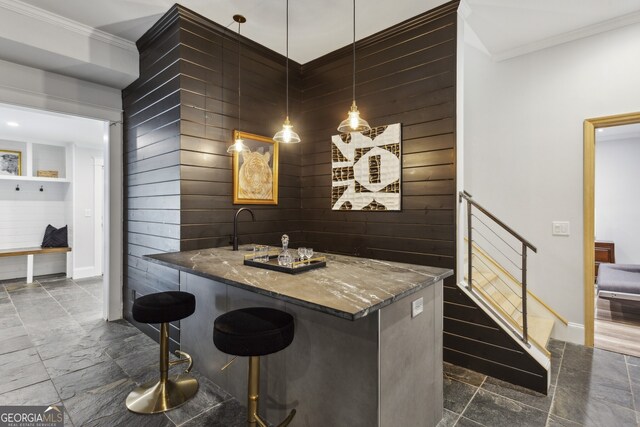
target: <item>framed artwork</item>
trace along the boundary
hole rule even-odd
[[[0,149],[0,175],[8,175],[21,176],[21,152],[19,151],[6,150]]]
[[[331,141],[332,169],[332,185],[331,202],[332,210],[375,211],[401,211],[401,177],[402,173],[401,162],[401,123],[372,128],[370,131],[333,135]]]
[[[241,138],[249,150],[240,153],[236,152],[233,155],[233,204],[264,204],[277,205],[278,201],[278,143],[267,137],[234,130],[233,139]]]

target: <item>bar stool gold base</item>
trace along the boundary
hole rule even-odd
[[[164,383],[160,381],[151,381],[138,387],[129,394],[126,400],[126,406],[130,411],[142,414],[152,414],[164,412],[180,406],[193,397],[198,392],[198,383],[196,379],[189,375],[185,374],[180,374],[168,378]]]
[[[258,415],[259,407],[260,361],[260,357],[256,356],[251,356],[249,359],[248,384],[247,425],[249,427],[269,427],[269,424]],[[296,413],[296,409],[293,409],[284,421],[277,425],[277,427],[286,427],[290,424]]]

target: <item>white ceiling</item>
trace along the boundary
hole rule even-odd
[[[104,147],[104,122],[67,115],[46,112],[38,110],[0,104],[0,140],[4,140],[41,143],[51,143],[55,144],[72,143],[82,146],[100,148]],[[17,127],[8,126],[7,122],[19,123]]]
[[[349,44],[352,39],[352,2],[348,0],[291,0],[289,4],[290,40],[289,57],[300,63],[304,63]],[[175,0],[22,0],[24,2],[134,42],[159,19],[175,2]],[[286,45],[285,18],[285,0],[181,0],[180,4],[224,26],[231,24],[237,28],[232,18],[234,14],[242,14],[248,19],[240,31],[249,38],[273,50],[284,54]],[[387,28],[446,2],[446,0],[397,0],[393,1],[375,0],[359,0],[357,4],[356,38],[360,39]]]
[[[467,22],[493,57],[497,60],[505,59],[593,34],[636,22],[640,22],[640,0],[463,0],[469,8],[463,8]]]
[[[542,42],[558,43],[563,41],[562,37],[604,22],[614,26],[640,20],[640,0],[464,0],[463,8],[467,21],[491,54],[498,58],[511,56],[524,49],[530,51]],[[352,37],[352,2],[348,0],[290,0],[290,57],[300,63],[304,63],[349,44]],[[174,0],[22,0],[24,2],[134,42],[147,30],[174,4]],[[285,54],[285,0],[182,0],[180,4],[224,26],[233,24],[232,15],[241,13],[248,19],[242,30],[243,34],[271,49]],[[357,3],[356,38],[363,38],[445,3],[443,0],[362,0]],[[621,18],[633,15],[631,20]]]
[[[640,21],[640,0],[462,0],[461,12],[488,52],[497,60],[504,59],[603,31]],[[174,0],[21,0],[24,3],[127,40],[133,43],[146,31],[174,4]],[[351,43],[351,0],[290,0],[290,57],[300,63],[304,63]],[[103,145],[103,122],[7,106],[0,104],[0,139],[24,141],[62,143],[71,142],[81,145],[99,147]],[[237,13],[245,15],[248,21],[243,25],[242,34],[280,53],[285,54],[285,0],[182,0],[180,4],[224,26],[233,25],[232,16]],[[361,39],[447,2],[442,0],[360,0],[357,4],[356,38]],[[598,141],[640,135],[640,125],[606,128],[598,134]],[[96,81],[110,85],[110,80],[91,69]],[[11,58],[4,45],[0,42],[0,58]],[[10,120],[19,123],[20,127],[10,127],[5,124]],[[16,0],[0,0],[0,4],[16,3]],[[45,60],[51,67],[53,57]],[[42,64],[25,64],[45,68]],[[24,45],[17,50],[26,51]]]

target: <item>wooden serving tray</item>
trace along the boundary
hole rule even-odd
[[[291,267],[284,266],[280,266],[277,259],[278,255],[270,252],[268,262],[254,261],[254,258],[253,254],[245,255],[244,265],[276,271],[291,274],[297,274],[319,268],[326,267],[326,258],[324,256],[313,258],[307,261],[294,261]]]

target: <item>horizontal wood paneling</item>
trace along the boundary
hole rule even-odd
[[[457,2],[453,2],[357,42],[357,98],[361,113],[374,126],[402,123],[402,212],[338,212],[330,209],[331,175],[330,140],[351,102],[351,50],[350,45],[302,66],[290,60],[290,116],[304,142],[280,147],[279,205],[275,206],[254,205],[255,223],[248,214],[240,216],[240,243],[255,242],[279,246],[280,235],[288,232],[295,248],[298,241],[317,250],[449,268],[456,266],[456,64]],[[236,34],[176,4],[137,44],[141,49],[141,77],[124,92],[125,113],[127,205],[127,296],[124,310],[130,313],[131,295],[177,287],[176,275],[156,268],[141,258],[146,253],[173,250],[188,250],[229,245],[234,213],[240,207],[232,204],[232,157],[226,152],[234,128],[267,136],[278,130],[285,115],[285,58],[241,36],[242,54],[239,64]],[[456,287],[451,277],[444,288],[445,360],[536,389],[547,380],[545,371]],[[238,69],[241,73],[242,99],[237,95]],[[158,334],[153,326],[138,325],[150,334]]]
[[[176,270],[148,262],[142,256],[154,253],[179,250],[180,246],[180,111],[181,107],[179,85],[180,66],[178,28],[175,22],[165,35],[160,37],[140,54],[140,78],[123,91],[124,114],[125,164],[125,237],[126,243],[124,289],[124,316],[155,339],[158,339],[157,325],[142,325],[132,320],[131,313],[133,299],[149,293],[179,289],[179,276]],[[179,340],[179,321],[172,326],[172,347],[177,347]]]
[[[284,116],[285,96],[285,58],[242,38],[242,55],[239,63],[236,36],[214,24],[184,16],[181,20],[181,58],[184,62],[182,81],[183,107],[181,111],[181,129],[182,141],[180,157],[181,171],[181,246],[182,250],[228,245],[233,227],[233,216],[238,206],[232,205],[232,157],[225,151],[230,143],[233,129],[239,127],[244,131],[270,136],[281,126],[279,115]],[[283,233],[293,234],[299,230],[300,186],[300,149],[296,146],[281,146],[279,166],[279,202],[277,206],[259,205],[249,206],[255,214],[255,223],[245,213],[239,218],[240,244],[254,242],[276,245]],[[298,113],[301,95],[299,88],[300,66],[290,60],[290,99],[292,120]],[[239,66],[241,75],[242,94],[241,103],[242,122],[238,125],[238,100],[237,91]]]
[[[333,212],[330,207],[331,173],[330,139],[336,132],[335,127],[343,119],[351,99],[351,49],[347,47],[302,66],[302,112],[305,125],[302,134],[302,210],[301,221],[305,241],[318,249],[405,261],[410,260],[453,268],[455,255],[455,132],[456,16],[454,8],[432,20],[420,19],[404,24],[381,37],[359,41],[357,45],[357,99],[362,115],[374,126],[402,123],[403,154],[402,159],[403,192],[401,212],[386,213]]]
[[[453,284],[444,288],[444,333],[445,360],[486,374],[516,384],[533,389],[543,394],[547,394],[547,371],[527,353],[497,324],[467,296]]]

